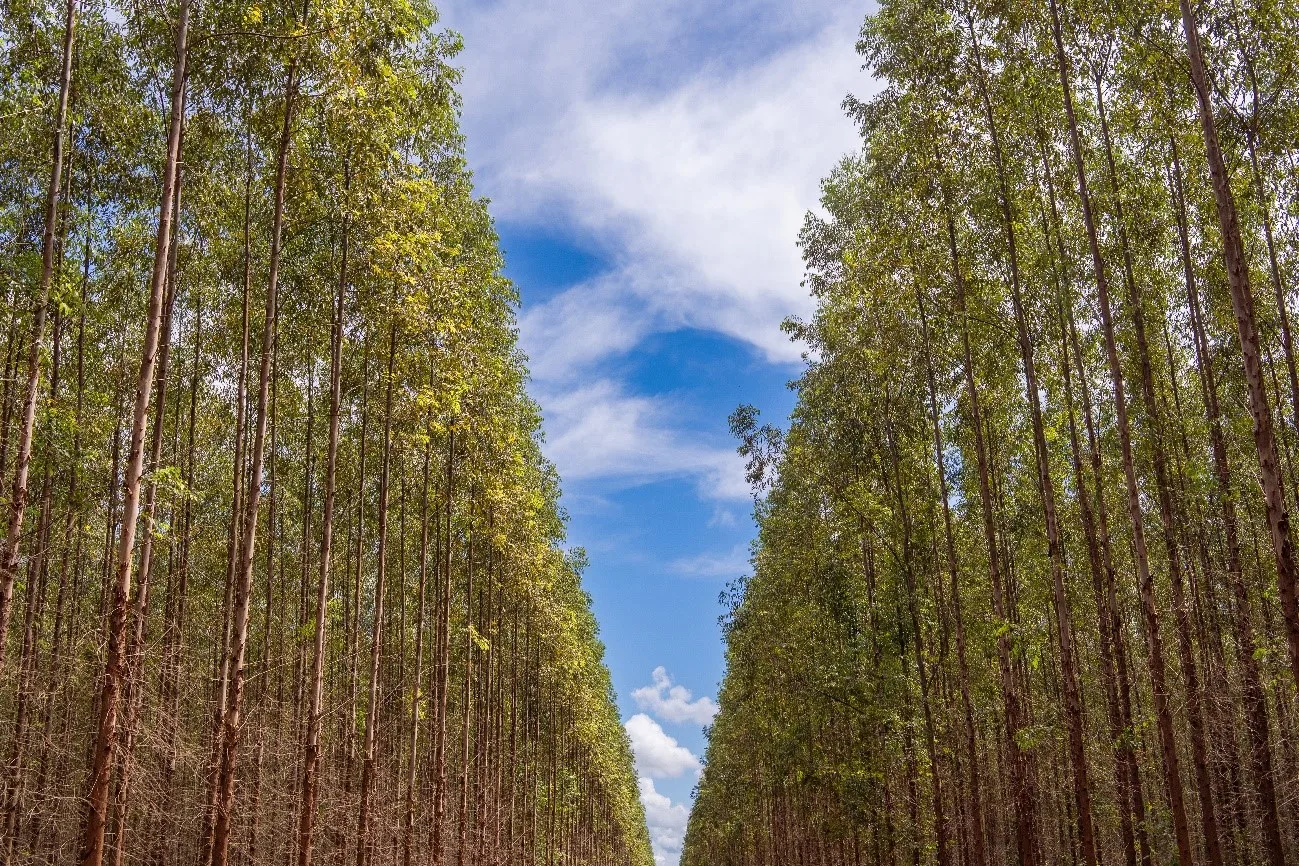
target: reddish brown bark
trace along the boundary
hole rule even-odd
[[[1190,865],[1193,861],[1180,773],[1180,764],[1168,699],[1164,653],[1160,632],[1153,576],[1149,564],[1140,495],[1132,452],[1131,432],[1123,374],[1115,338],[1107,275],[1099,244],[1073,102],[1068,66],[1063,48],[1057,4],[1051,0],[1052,20],[1057,62],[1081,207],[1088,240],[1114,399],[1138,579],[1138,586],[1144,614],[1148,661],[1164,769],[1165,786],[1168,794],[1180,862]]]

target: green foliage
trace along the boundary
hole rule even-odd
[[[488,206],[474,191],[459,127],[459,36],[441,28],[428,0],[317,0],[311,4],[214,0],[191,6],[180,197],[162,357],[148,423],[161,431],[159,463],[145,466],[142,503],[156,502],[139,535],[152,543],[152,569],[135,577],[128,633],[135,633],[121,706],[110,835],[133,858],[173,862],[203,859],[216,748],[212,724],[230,653],[234,561],[246,490],[261,485],[231,851],[250,862],[288,862],[296,857],[325,504],[332,336],[342,287],[336,498],[325,608],[319,794],[313,845],[318,863],[357,856],[361,733],[373,714],[378,738],[369,845],[386,857],[406,839],[406,808],[419,862],[433,858],[434,824],[440,819],[438,860],[649,865],[653,860],[631,759],[581,575],[586,554],[566,549],[557,473],[541,454],[541,422],[516,339],[517,290],[508,282]],[[4,777],[3,860],[75,859],[94,727],[113,549],[121,521],[123,475],[143,334],[170,102],[176,9],[86,0],[77,6],[67,153],[25,529],[0,694],[5,744],[23,743]],[[10,489],[24,353],[38,277],[65,6],[19,0],[0,7],[0,315],[6,331],[0,471]],[[288,96],[292,95],[264,476],[248,478],[274,211],[276,170]],[[377,635],[379,704],[367,711],[371,635]],[[386,558],[386,595],[375,598],[380,555]],[[390,469],[385,512],[379,465]]]
[[[787,430],[763,424],[750,406],[730,417],[756,498],[759,530],[750,576],[723,594],[728,669],[685,844],[683,866],[803,863],[1083,862],[1078,797],[1092,814],[1101,862],[1132,861],[1147,842],[1156,861],[1175,862],[1178,827],[1169,785],[1183,790],[1185,830],[1198,853],[1216,836],[1228,863],[1266,859],[1269,785],[1291,790],[1299,781],[1293,756],[1297,696],[1283,639],[1286,623],[1262,498],[1235,318],[1229,303],[1222,242],[1178,8],[1167,4],[1067,2],[1061,5],[1063,51],[1111,304],[1119,372],[1127,393],[1138,520],[1149,539],[1150,607],[1141,592],[1114,387],[1047,3],[884,0],[863,25],[858,50],[881,88],[870,101],[846,100],[863,142],[823,181],[823,215],[808,214],[800,239],[817,313],[785,327],[809,358]],[[1221,136],[1241,214],[1286,485],[1296,486],[1292,320],[1296,269],[1296,21],[1294,3],[1210,3],[1198,6]],[[1179,778],[1167,781],[1154,691],[1149,608],[1156,612]],[[1070,755],[1069,676],[1080,688],[1080,756]],[[1287,857],[1299,856],[1299,838],[1272,806]],[[1264,683],[1272,711],[1249,698],[1251,667]],[[1228,540],[1237,532],[1246,557],[1233,567]],[[1224,464],[1214,461],[1214,425],[1223,429]],[[1255,802],[1224,787],[1231,777],[1257,794]],[[1178,222],[1187,225],[1190,259],[1183,262]],[[1217,809],[1217,826],[1206,822],[1196,800]],[[1131,784],[1141,786],[1146,813],[1136,812]],[[1040,405],[1041,449],[1036,443],[1033,403]],[[1072,633],[1067,657],[1062,650],[1061,622]]]

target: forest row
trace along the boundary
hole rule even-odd
[[[859,51],[879,87],[871,99],[846,101],[863,142],[824,182],[824,216],[808,216],[801,239],[817,313],[786,328],[809,348],[791,426],[780,430],[745,406],[732,417],[759,504],[752,576],[732,587],[725,617],[728,669],[683,852],[686,866],[917,864],[1299,864],[1299,615],[1292,511],[1299,499],[1299,394],[1295,294],[1299,263],[1299,7],[1288,0],[1033,0],[883,0],[862,28]]]
[[[566,551],[556,472],[540,454],[540,412],[525,392],[526,368],[516,345],[514,288],[505,280],[493,225],[465,167],[453,57],[460,46],[425,1],[121,4],[108,0],[14,0],[0,6],[0,356],[0,465],[6,521],[0,572],[0,862],[147,864],[573,864],[647,866],[653,861],[631,760],[582,579],[583,555]]]

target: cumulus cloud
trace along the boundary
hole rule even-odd
[[[773,55],[760,64],[724,75],[701,75],[670,93],[648,97],[600,94],[573,107],[570,123],[548,144],[554,151],[535,179],[572,203],[572,214],[588,232],[614,239],[635,272],[657,275],[657,279],[639,280],[626,287],[669,320],[677,319],[748,342],[776,361],[797,361],[798,351],[776,327],[787,314],[807,314],[812,304],[801,284],[802,260],[794,243],[805,212],[817,204],[820,178],[855,142],[855,131],[839,109],[843,96],[862,82],[852,45],[856,27],[847,21],[837,21],[815,37]]]
[[[675,803],[667,796],[656,790],[653,780],[642,776],[639,780],[640,797],[645,811],[656,863],[668,866],[679,861],[689,815],[687,807],[683,804]]]
[[[733,527],[737,525],[738,521],[735,515],[730,509],[719,506],[714,508],[707,525],[710,528],[727,527]]]
[[[714,701],[705,695],[695,700],[691,691],[685,687],[674,683],[663,666],[657,666],[652,673],[652,684],[634,690],[631,695],[638,707],[666,721],[677,723],[693,722],[700,725],[708,725],[716,715],[718,710]]]
[[[692,771],[697,772],[701,769],[701,761],[690,750],[680,745],[676,739],[667,734],[657,722],[644,713],[633,715],[624,725],[629,736],[638,774],[660,779],[680,777]]]

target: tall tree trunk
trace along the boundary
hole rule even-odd
[[[135,762],[134,751],[139,713],[143,699],[144,651],[153,562],[157,492],[156,478],[151,477],[146,490],[142,518],[144,523],[139,556],[139,579],[136,586],[129,628],[123,696],[125,711],[121,732],[121,767],[118,783],[115,829],[113,836],[113,866],[121,866],[125,852],[125,840],[129,831],[130,801]],[[154,413],[148,466],[155,474],[161,466],[162,446],[165,435],[166,406],[173,312],[177,291],[178,224],[184,172],[178,169],[173,210],[173,231],[169,256],[169,274],[163,309],[154,399]]]
[[[389,490],[391,458],[393,383],[397,333],[396,310],[392,310],[394,319],[390,328],[383,437],[379,486],[378,519],[378,543],[370,655],[370,679],[363,747],[359,813],[358,817],[357,866],[368,866],[373,854],[373,844],[370,837],[371,801],[375,768],[375,751],[378,721],[380,684],[381,672],[380,668],[387,552]]]
[[[411,866],[413,853],[415,822],[415,791],[418,762],[418,735],[420,711],[424,636],[424,622],[428,571],[429,529],[429,490],[432,438],[430,434],[425,448],[421,498],[420,523],[419,580],[414,627],[415,635],[415,656],[412,682],[411,711],[404,825],[403,832],[402,866]]]
[[[1177,533],[1178,520],[1174,513],[1162,414],[1155,393],[1153,369],[1146,331],[1141,287],[1136,279],[1123,210],[1121,193],[1109,130],[1101,77],[1095,77],[1097,101],[1103,144],[1113,198],[1125,280],[1137,349],[1142,396],[1149,434],[1162,532],[1164,536],[1177,632],[1180,667],[1183,675],[1195,778],[1201,811],[1201,825],[1208,860],[1211,866],[1221,866],[1222,858],[1217,815],[1209,776],[1199,676],[1193,650],[1189,609],[1185,596],[1183,569]]]
[[[0,565],[0,673],[4,670],[9,621],[12,609],[13,590],[19,563],[21,538],[28,493],[28,479],[40,384],[41,352],[43,348],[49,297],[56,267],[55,261],[68,109],[70,99],[77,0],[66,0],[59,95],[54,122],[54,138],[51,150],[51,174],[46,196],[42,242],[42,267],[32,315],[31,342],[28,348],[24,403],[18,431],[18,447],[11,490],[6,537]]]
[[[460,771],[456,866],[465,866],[469,827],[469,790],[471,779],[471,728],[474,688],[475,641],[473,592],[474,560],[473,537],[470,533],[466,554],[466,580],[465,675],[463,691],[464,704],[462,722],[461,762]]]
[[[110,786],[117,743],[117,710],[125,664],[127,618],[135,532],[137,523],[144,456],[144,440],[158,349],[172,229],[173,206],[178,178],[183,110],[190,0],[180,0],[172,85],[167,155],[165,160],[146,327],[137,382],[129,452],[123,485],[124,503],[108,627],[106,661],[99,694],[98,721],[93,750],[80,855],[81,866],[101,866]]]
[[[341,370],[349,243],[349,217],[345,213],[342,228],[340,270],[331,331],[330,400],[318,586],[314,618],[315,626],[310,700],[307,716],[298,835],[298,866],[310,866],[313,850],[312,835],[316,814],[326,647],[326,633],[335,511],[341,404]]]
[[[443,567],[441,571],[441,599],[439,603],[438,645],[436,665],[437,704],[435,708],[436,728],[434,743],[434,810],[431,846],[433,866],[441,866],[445,861],[445,840],[443,836],[446,811],[447,758],[446,749],[449,687],[450,683],[449,651],[450,647],[449,616],[452,597],[453,510],[454,486],[455,442],[454,425],[447,425],[447,447],[445,501],[445,543]]]
[[[1017,855],[1022,866],[1034,866],[1038,861],[1035,800],[1030,762],[1017,742],[1017,733],[1024,723],[1023,709],[1010,665],[1008,638],[1004,631],[998,636],[999,652],[1006,703],[1007,747],[1010,759],[1012,793],[1016,801],[1015,822]],[[1018,296],[1019,268],[1013,214],[998,128],[993,111],[977,35],[971,18],[967,22],[976,64],[977,80],[991,143],[998,180],[1003,228],[1005,234],[1013,292]],[[998,543],[989,479],[988,455],[979,411],[974,406],[976,390],[974,386],[968,343],[968,318],[963,336],[966,343],[967,387],[971,396],[979,466],[981,497],[983,504],[985,533],[993,576],[995,613],[1005,623],[1012,624],[996,560]],[[960,301],[963,318],[965,310],[963,297]]]
[[[971,858],[972,866],[983,866],[987,860],[978,751],[959,583],[942,434],[938,410],[936,385],[931,361],[927,370],[930,395],[930,408],[935,440],[935,458],[943,506],[945,550],[956,631],[958,663],[966,749],[969,764]],[[954,285],[963,310],[966,291],[945,172],[940,179],[943,206]],[[962,334],[965,351],[966,383],[972,400],[976,400],[967,335],[964,329]]]
[[[1202,397],[1209,428],[1213,468],[1226,547],[1228,579],[1233,599],[1232,621],[1244,695],[1246,731],[1250,741],[1251,775],[1255,786],[1256,806],[1262,827],[1264,846],[1270,866],[1282,866],[1285,862],[1275,793],[1267,705],[1257,658],[1250,603],[1244,577],[1239,536],[1239,524],[1217,389],[1217,379],[1205,332],[1190,247],[1182,186],[1180,157],[1174,140],[1172,147],[1171,183],[1197,368],[1200,372]]]
[[[206,805],[202,838],[205,866],[212,865],[212,834],[214,829],[223,725],[229,684],[233,591],[238,563],[244,507],[247,433],[247,386],[250,350],[250,304],[252,273],[252,197],[253,161],[252,132],[246,93],[244,119],[245,164],[242,239],[241,352],[236,384],[234,441],[231,498],[227,535],[221,647],[218,652],[210,754],[208,764],[208,801]]]
[[[1011,279],[1011,299],[1024,375],[1026,400],[1029,407],[1036,460],[1037,478],[1047,539],[1047,548],[1052,580],[1052,596],[1061,669],[1061,683],[1069,748],[1079,840],[1087,866],[1096,866],[1098,859],[1092,815],[1089,771],[1085,751],[1085,728],[1082,714],[1081,691],[1076,671],[1071,608],[1067,592],[1063,544],[1056,510],[1054,482],[1050,471],[1050,454],[1047,447],[1033,347],[1018,279]]]
[[[1146,631],[1148,660],[1165,777],[1180,862],[1189,866],[1193,859],[1180,773],[1180,765],[1168,698],[1164,652],[1160,635],[1154,582],[1149,563],[1139,491],[1132,452],[1131,432],[1121,363],[1115,339],[1108,281],[1098,239],[1073,103],[1067,59],[1064,52],[1057,3],[1051,0],[1052,28],[1055,41],[1056,56],[1082,212],[1090,249],[1114,398],[1136,563]]]
[[[227,866],[233,817],[235,774],[243,692],[257,522],[268,425],[271,371],[278,304],[277,294],[282,246],[288,154],[292,138],[292,113],[297,87],[298,61],[296,55],[288,67],[284,95],[284,115],[277,157],[268,280],[262,338],[256,423],[244,510],[242,535],[234,588],[227,696],[221,730],[216,803],[211,842],[213,866]]]
[[[1196,96],[1223,246],[1223,252],[1234,315],[1237,323],[1267,521],[1277,569],[1277,580],[1293,678],[1299,688],[1299,600],[1295,584],[1299,576],[1289,518],[1287,511],[1269,400],[1263,379],[1261,352],[1248,262],[1246,258],[1235,201],[1218,136],[1196,17],[1189,0],[1180,1],[1191,79]]]

